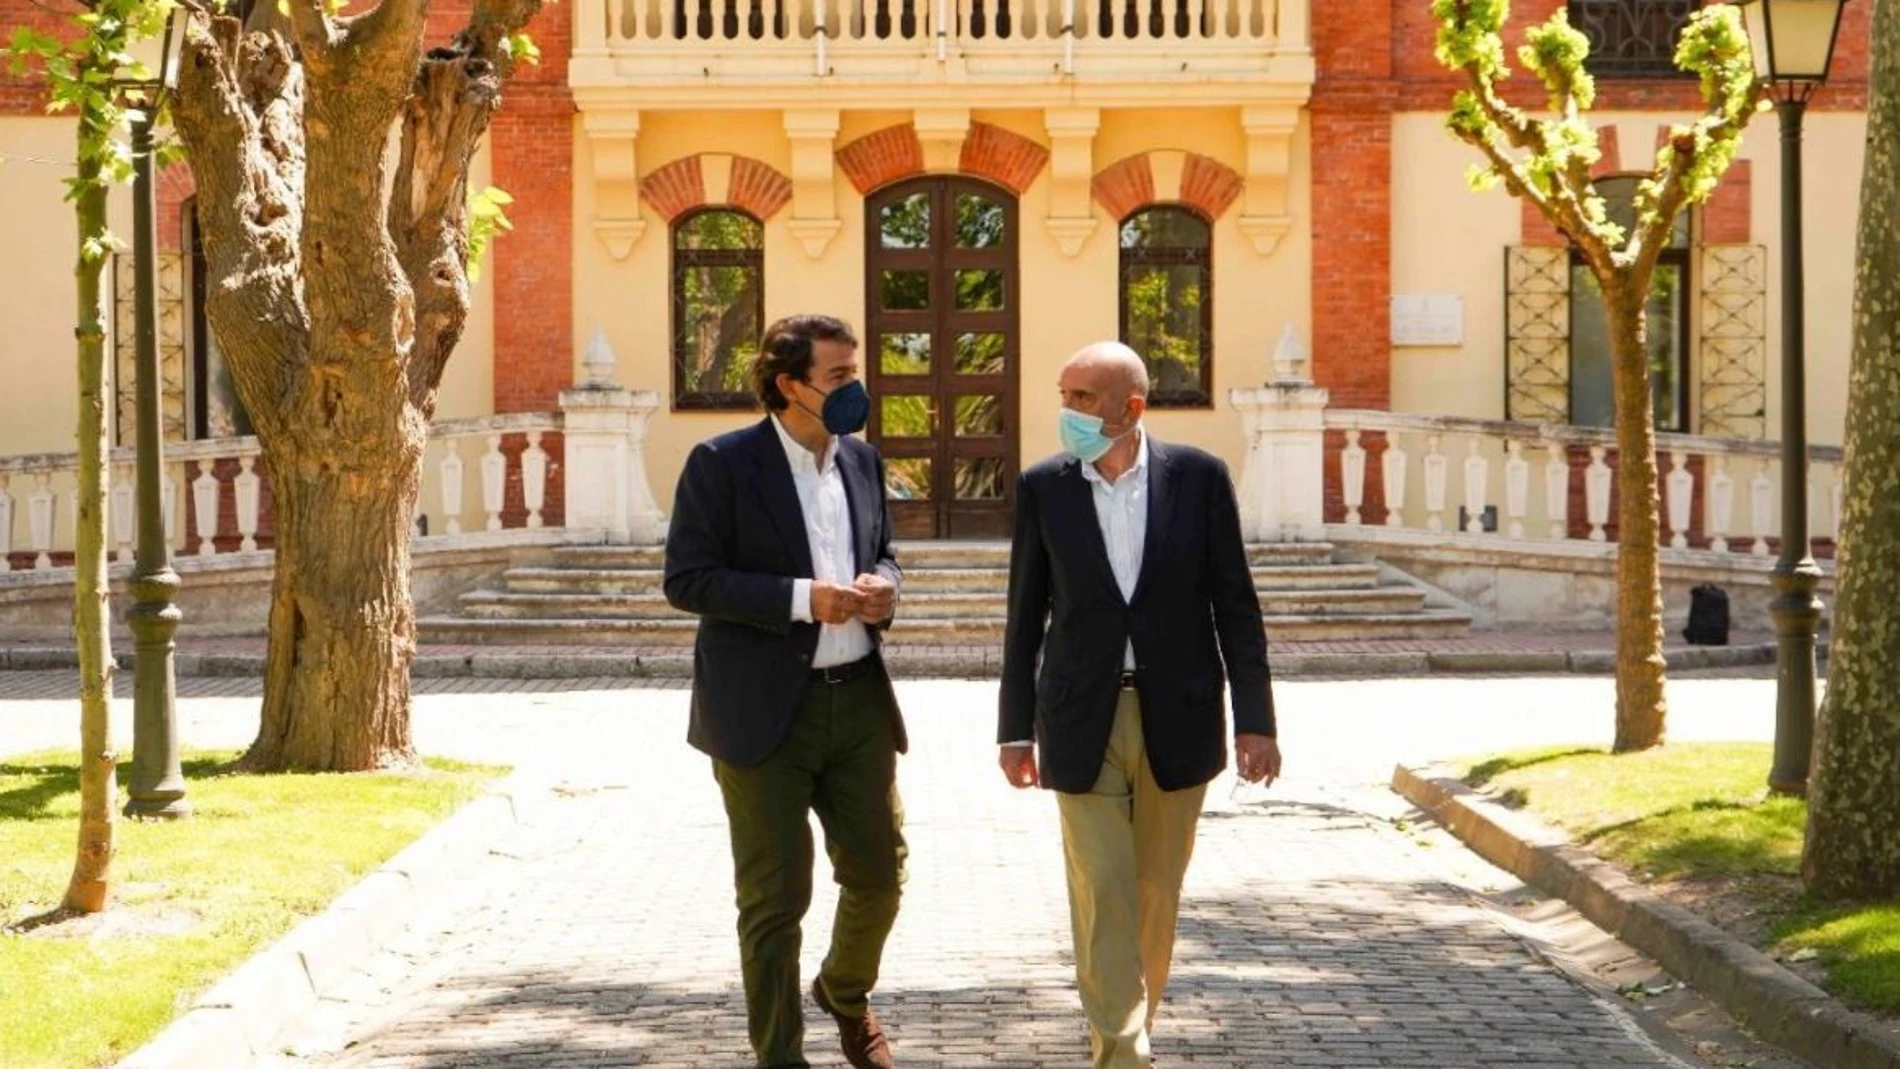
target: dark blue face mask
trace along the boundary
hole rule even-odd
[[[871,405],[868,393],[860,380],[854,380],[827,392],[820,391],[825,398],[821,413],[815,413],[829,433],[840,436],[854,434],[864,429],[868,422]]]

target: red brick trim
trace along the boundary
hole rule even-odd
[[[924,167],[922,148],[912,124],[906,123],[882,129],[857,139],[838,150],[837,161],[860,195],[897,180],[923,173]]]
[[[1188,152],[1182,172],[1180,195],[1181,201],[1197,208],[1210,220],[1219,218],[1242,193],[1244,182],[1239,173],[1208,157]]]
[[[640,196],[659,214],[670,222],[684,213],[706,203],[706,194],[699,154],[677,160],[660,168],[640,180]]]
[[[1098,172],[1092,183],[1092,194],[1097,203],[1115,220],[1123,220],[1135,211],[1158,200],[1187,204],[1212,221],[1223,215],[1239,197],[1244,187],[1244,181],[1239,173],[1215,160],[1195,153],[1184,153],[1179,190],[1158,190],[1155,185],[1152,160],[1154,152],[1145,152],[1124,158]]]
[[[183,252],[185,248],[183,237],[186,229],[185,213],[190,210],[191,199],[195,193],[195,181],[188,165],[180,163],[166,168],[158,174],[157,191],[156,229],[159,252]]]
[[[1151,163],[1148,154],[1143,153],[1125,158],[1098,172],[1092,182],[1092,195],[1114,221],[1120,222],[1141,207],[1155,201],[1155,190]]]
[[[507,85],[507,104],[493,117],[489,137],[493,183],[515,199],[509,213],[516,228],[492,249],[495,300],[504,308],[536,309],[537,314],[499,315],[494,321],[493,398],[495,413],[552,411],[558,406],[558,394],[574,383],[573,267],[575,255],[573,205],[574,101],[566,82],[573,14],[564,7],[549,6],[532,20],[526,30],[543,48],[542,64],[518,69]]]
[[[1595,179],[1617,174],[1623,171],[1618,130],[1615,125],[1599,128],[1597,132],[1600,155],[1598,160],[1591,170],[1591,178]]]
[[[1738,245],[1752,243],[1752,161],[1738,160],[1732,164],[1702,209],[1703,243],[1717,245]]]
[[[1033,140],[992,124],[977,122],[972,124],[961,150],[959,166],[963,173],[986,179],[1009,189],[1019,196],[1027,190],[1046,165],[1050,154],[1047,148]]]
[[[1391,286],[1391,210],[1392,122],[1389,110],[1375,105],[1349,109],[1315,108],[1312,112],[1312,172],[1327,177],[1312,190],[1313,372],[1316,384],[1330,390],[1330,403],[1337,407],[1383,409],[1390,406],[1391,384],[1390,308]]]
[[[765,163],[749,157],[738,156],[732,159],[727,200],[762,220],[770,219],[792,200],[792,183],[788,177]]]
[[[703,159],[709,154],[697,154],[676,160],[648,174],[640,183],[641,197],[670,223],[686,213],[709,204]],[[724,204],[741,209],[761,220],[770,219],[792,199],[791,179],[767,164],[749,157],[733,156]]]

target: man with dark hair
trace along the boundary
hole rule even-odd
[[[864,428],[871,404],[858,377],[857,342],[846,323],[808,314],[779,320],[768,327],[749,379],[769,412],[764,421],[695,446],[679,479],[666,547],[664,590],[671,605],[699,616],[688,741],[711,758],[730,825],[749,1036],[761,1069],[806,1068],[798,973],[802,920],[812,893],[813,847],[808,814],[818,813],[840,893],[829,953],[811,987],[812,997],[837,1023],[846,1060],[858,1069],[888,1069],[894,1061],[868,1000],[898,907],[906,853],[895,775],[896,756],[907,748],[904,725],[878,649],[892,615],[901,573],[893,557],[882,460],[874,447],[850,436]]]

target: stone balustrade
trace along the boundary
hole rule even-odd
[[[524,413],[437,422],[425,448],[416,520],[417,537],[428,543],[450,544],[508,531],[565,528],[572,541],[657,541],[664,533],[664,518],[652,502],[641,457],[647,416],[657,405],[656,395],[616,389],[580,388],[563,394],[564,412]],[[161,493],[164,524],[173,553],[180,561],[269,551],[272,543],[270,494],[261,444],[254,436],[167,444]],[[72,453],[0,458],[0,570],[44,571],[71,567],[77,511],[76,456]],[[130,564],[136,542],[134,450],[111,452],[107,542],[114,564]]]

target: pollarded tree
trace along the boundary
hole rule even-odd
[[[273,502],[276,557],[261,724],[244,764],[255,769],[357,770],[410,762],[409,700],[416,630],[410,587],[410,544],[423,453],[444,367],[464,328],[468,309],[469,164],[517,61],[535,56],[522,31],[543,0],[474,0],[469,22],[446,46],[424,49],[427,0],[385,0],[365,12],[345,15],[328,0],[287,0],[287,29],[246,30],[236,18],[187,0],[192,7],[174,119],[191,159],[208,270],[206,312],[264,450]]]
[[[76,171],[65,183],[77,222],[76,321],[78,398],[74,599],[74,631],[80,669],[80,823],[76,861],[61,907],[76,912],[98,912],[108,904],[114,843],[117,758],[112,748],[110,717],[113,669],[108,622],[109,594],[105,549],[108,420],[105,392],[107,362],[103,308],[103,273],[117,242],[106,226],[109,188],[132,178],[133,158],[122,134],[133,109],[151,106],[141,94],[122,95],[113,83],[120,78],[145,80],[155,76],[130,55],[134,43],[157,35],[171,6],[164,0],[88,0],[73,11],[73,32],[63,37],[28,29],[14,31],[7,49],[15,72],[35,71],[47,80],[50,110],[75,115]]]
[[[1706,110],[1693,124],[1674,126],[1652,169],[1636,186],[1633,227],[1614,223],[1590,176],[1600,155],[1598,137],[1587,118],[1595,97],[1594,80],[1584,67],[1589,43],[1561,8],[1546,22],[1528,29],[1518,60],[1543,86],[1548,112],[1536,116],[1506,100],[1498,85],[1509,75],[1502,35],[1510,14],[1507,0],[1433,0],[1439,62],[1470,80],[1455,100],[1448,128],[1485,155],[1472,177],[1480,190],[1502,184],[1510,193],[1529,202],[1573,243],[1601,290],[1609,319],[1619,484],[1616,709],[1615,749],[1621,753],[1662,743],[1666,717],[1660,558],[1659,487],[1645,310],[1653,275],[1679,212],[1708,197],[1734,158],[1740,133],[1762,102],[1740,16],[1731,5],[1712,5],[1697,12],[1684,29],[1674,58],[1679,67],[1698,76]]]
[[[1892,592],[1900,587],[1900,387],[1900,6],[1877,3],[1873,18],[1868,120],[1858,230],[1854,344],[1849,376],[1843,507],[1837,557],[1837,586],[1825,700],[1819,713],[1803,860],[1804,881],[1811,892],[1826,898],[1870,899],[1900,895],[1900,611]]]

